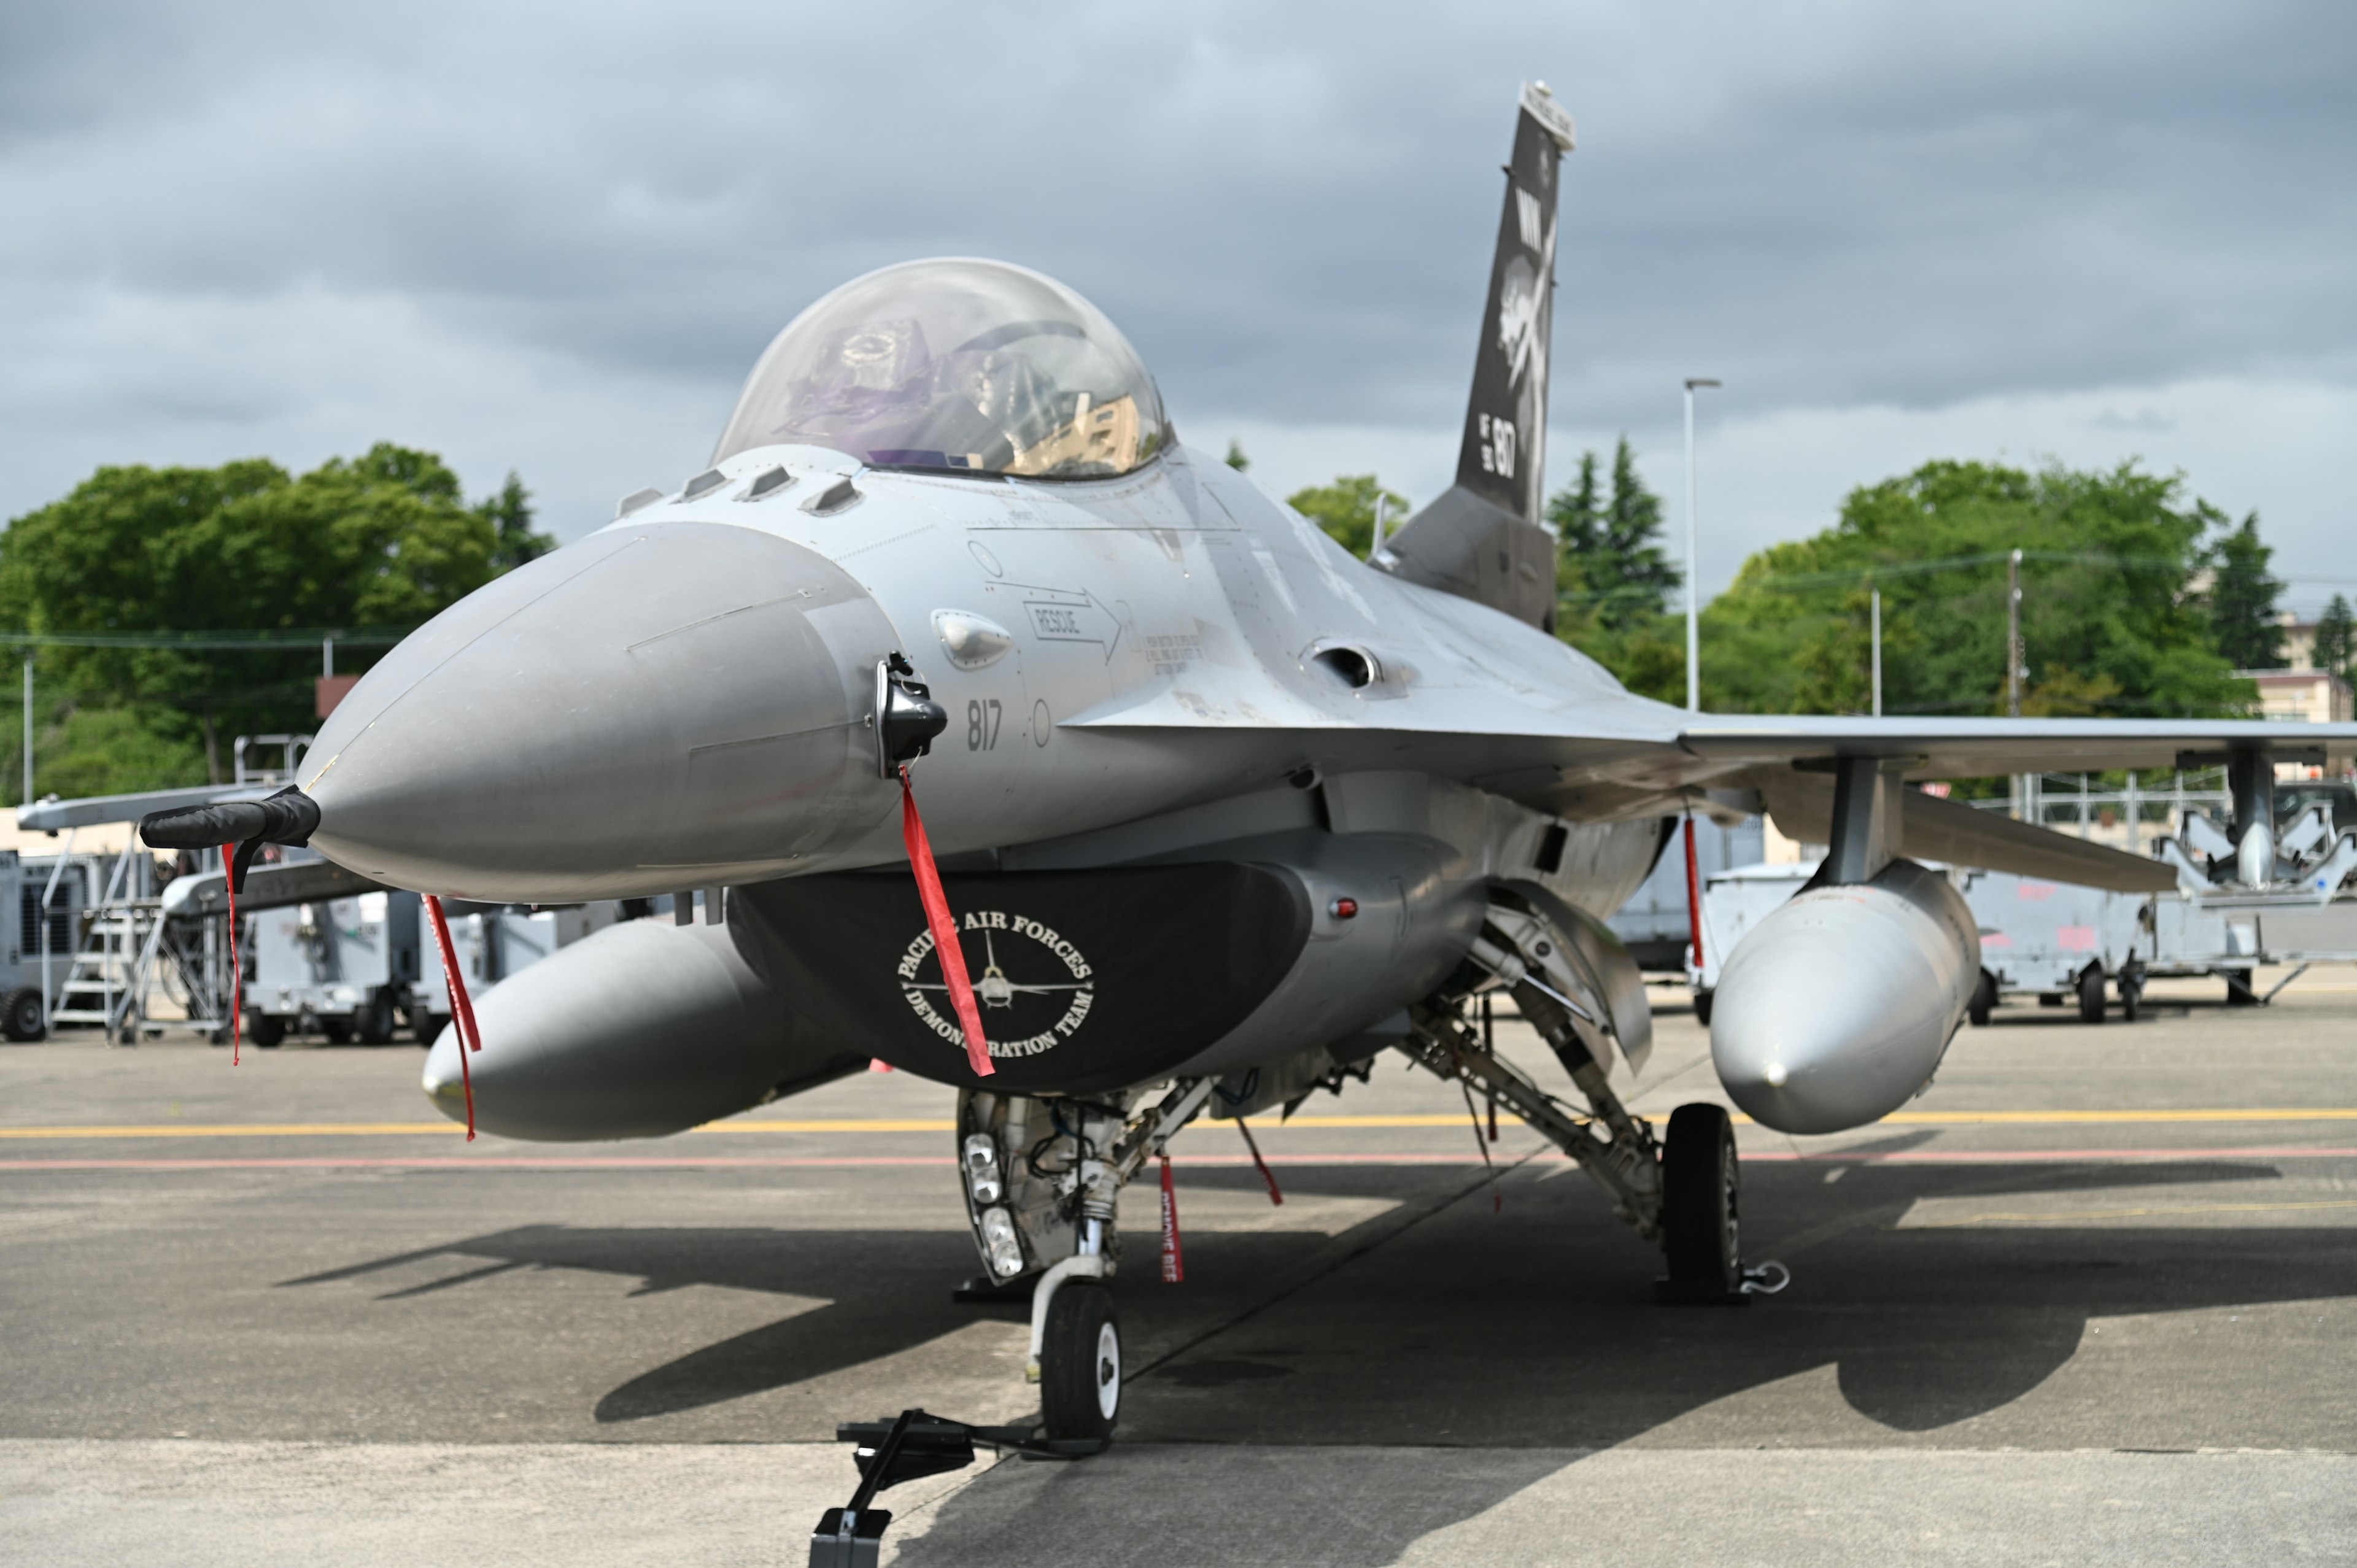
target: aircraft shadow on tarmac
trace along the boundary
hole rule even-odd
[[[2075,1226],[2069,1209],[2046,1221],[1894,1230],[1898,1219],[1923,1200],[1974,1198],[1973,1212],[2013,1213],[2032,1196],[2275,1180],[2265,1161],[2191,1158],[2131,1165],[1855,1164],[1828,1184],[1825,1166],[1755,1164],[1747,1171],[1747,1231],[1754,1253],[1781,1255],[1797,1274],[1790,1292],[1741,1311],[1663,1308],[1650,1296],[1658,1254],[1612,1220],[1576,1174],[1511,1173],[1501,1213],[1457,1171],[1346,1168],[1288,1173],[1301,1192],[1398,1200],[1394,1215],[1334,1239],[1306,1231],[1206,1231],[1189,1238],[1187,1283],[1160,1286],[1145,1240],[1132,1235],[1133,1268],[1116,1283],[1133,1346],[1125,1435],[1149,1441],[1609,1446],[1738,1391],[1831,1364],[1851,1408],[1892,1430],[1926,1433],[2010,1404],[2072,1359],[2090,1317],[2350,1294],[2357,1230]],[[696,1284],[814,1297],[827,1304],[704,1347],[620,1383],[597,1403],[601,1424],[675,1413],[786,1387],[918,1347],[984,1316],[1019,1321],[1019,1309],[953,1305],[946,1287],[974,1266],[959,1232],[525,1226],[286,1282],[295,1286],[357,1277],[429,1256],[482,1260],[485,1266],[419,1289],[463,1288],[489,1274],[526,1267],[588,1270],[639,1278],[641,1294]],[[1250,1171],[1195,1172],[1189,1186],[1248,1190]]]

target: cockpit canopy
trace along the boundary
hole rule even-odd
[[[1065,478],[1118,477],[1142,466],[1173,439],[1155,384],[1130,344],[1102,313],[1073,291],[1039,274],[1009,264],[977,259],[933,259],[890,266],[847,283],[808,307],[775,338],[751,374],[715,452],[714,463],[753,446],[802,443],[838,450],[871,465]]]

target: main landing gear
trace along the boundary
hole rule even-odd
[[[1672,1113],[1664,1139],[1657,1142],[1649,1124],[1631,1115],[1609,1084],[1605,1067],[1617,1042],[1603,988],[1556,934],[1524,911],[1495,905],[1471,955],[1486,977],[1469,992],[1436,996],[1410,1012],[1415,1032],[1400,1047],[1437,1076],[1461,1082],[1512,1108],[1529,1125],[1565,1150],[1612,1198],[1616,1215],[1663,1246],[1666,1266],[1656,1293],[1669,1302],[1745,1305],[1751,1295],[1781,1291],[1791,1277],[1781,1263],[1744,1266],[1739,1234],[1739,1166],[1729,1113],[1716,1103],[1689,1103]],[[1505,990],[1566,1069],[1590,1109],[1584,1119],[1491,1049],[1464,1015],[1471,995],[1492,988]]]

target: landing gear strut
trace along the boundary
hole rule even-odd
[[[1039,1385],[1047,1440],[1071,1443],[1106,1442],[1118,1423],[1124,1362],[1118,1317],[1105,1281],[1118,1269],[1118,1192],[1208,1101],[1214,1081],[1192,1078],[1174,1082],[1159,1099],[1133,1111],[1131,1102],[1010,1096],[980,1090],[962,1092],[958,1118],[959,1152],[970,1222],[989,1281],[1001,1289],[1033,1276],[1028,1380]],[[974,1299],[985,1291],[971,1287],[960,1294]]]
[[[1665,1140],[1657,1142],[1649,1124],[1632,1115],[1609,1084],[1605,1067],[1617,1045],[1602,988],[1567,961],[1566,943],[1546,935],[1525,912],[1492,906],[1492,918],[1472,948],[1472,961],[1491,977],[1480,988],[1502,987],[1554,1051],[1588,1103],[1591,1114],[1583,1119],[1491,1049],[1462,1017],[1467,996],[1442,994],[1410,1011],[1414,1032],[1399,1047],[1436,1075],[1472,1086],[1511,1107],[1531,1126],[1568,1153],[1613,1199],[1616,1215],[1663,1246],[1668,1272],[1657,1285],[1663,1300],[1742,1305],[1754,1294],[1773,1294],[1789,1282],[1789,1271],[1775,1262],[1748,1270],[1742,1261],[1738,1224],[1738,1161],[1730,1116],[1721,1105],[1698,1103],[1679,1107],[1669,1120]]]

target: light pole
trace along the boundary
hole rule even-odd
[[[1714,378],[1688,378],[1684,381],[1686,489],[1686,666],[1687,708],[1690,713],[1699,713],[1699,660],[1697,576],[1696,474],[1695,450],[1695,392],[1699,388],[1719,388],[1723,382]]]
[[[1879,718],[1882,714],[1882,670],[1881,597],[1878,586],[1871,590],[1870,616],[1871,619],[1871,715]]]
[[[2022,682],[2027,669],[2020,624],[2022,596],[2019,575],[2024,553],[2017,548],[2009,553],[2007,566],[2007,716],[2018,719],[2021,714]],[[2018,820],[2029,820],[2035,817],[2033,774],[2018,774],[2010,780],[2013,801],[2012,815]]]

